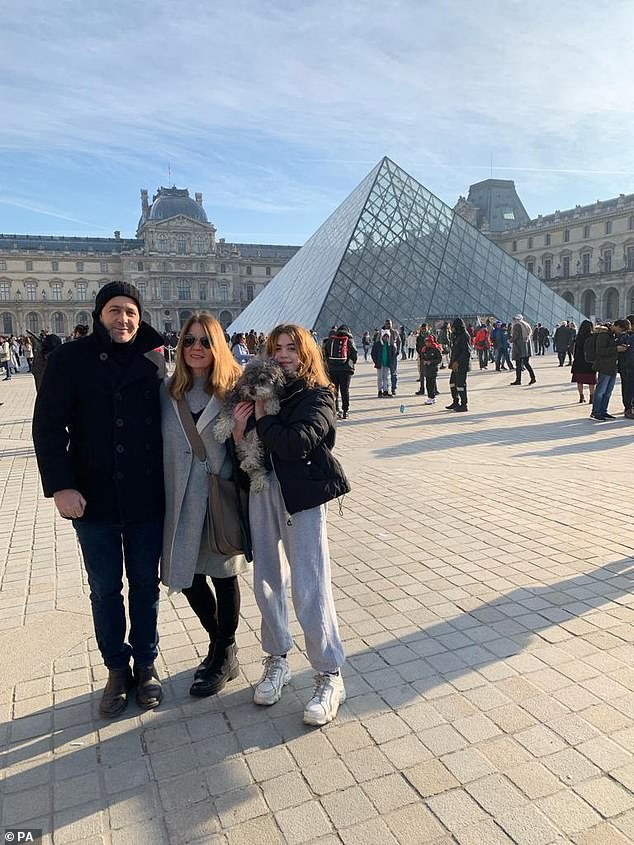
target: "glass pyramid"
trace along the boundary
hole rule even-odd
[[[228,332],[255,330],[266,332],[281,322],[296,322],[325,336],[332,326],[347,323],[356,335],[382,325],[386,317],[411,328],[426,319],[490,316],[507,321],[520,311],[530,323],[540,322],[551,328],[563,319],[584,320],[583,315],[385,156],[230,326]]]

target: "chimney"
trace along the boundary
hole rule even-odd
[[[195,195],[195,201],[200,205],[202,205],[203,200],[203,196],[201,192],[196,192]]]
[[[120,239],[121,235],[121,234],[120,230],[115,230],[114,233],[114,238],[118,240]]]
[[[141,195],[142,213],[145,218],[149,210],[148,197],[148,193],[147,189],[141,189]]]

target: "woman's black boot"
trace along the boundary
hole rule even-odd
[[[237,647],[235,642],[227,643],[217,639],[211,661],[195,680],[190,689],[190,694],[199,697],[205,697],[216,694],[223,689],[227,682],[238,677],[239,673],[239,662],[237,656]]]
[[[215,642],[215,637],[210,635],[210,641],[208,650],[207,655],[203,658],[201,662],[195,671],[194,676],[194,680],[197,680],[201,675],[209,666],[212,662]]]

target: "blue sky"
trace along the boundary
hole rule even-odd
[[[206,212],[226,240],[302,244],[383,155],[388,155],[450,205],[474,182],[489,177],[491,156],[496,178],[512,178],[531,217],[633,191],[634,55],[629,42],[634,20],[632,0],[615,0],[607,6],[592,0],[366,0],[215,0],[155,0],[150,4],[119,0],[104,3],[93,0],[4,0],[0,60],[0,231],[38,234],[134,235],[140,208],[139,189],[168,184],[168,162],[173,184],[203,193]]]

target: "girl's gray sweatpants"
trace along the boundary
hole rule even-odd
[[[293,514],[290,525],[277,476],[272,472],[268,474],[269,485],[263,492],[250,492],[249,507],[254,559],[254,593],[262,617],[261,634],[263,651],[270,655],[280,656],[290,651],[294,642],[288,628],[288,605],[287,592],[290,581],[294,609],[304,634],[307,654],[311,666],[318,672],[335,671],[343,664],[345,657],[339,634],[331,584],[331,575],[326,522],[327,507],[323,505]]]

